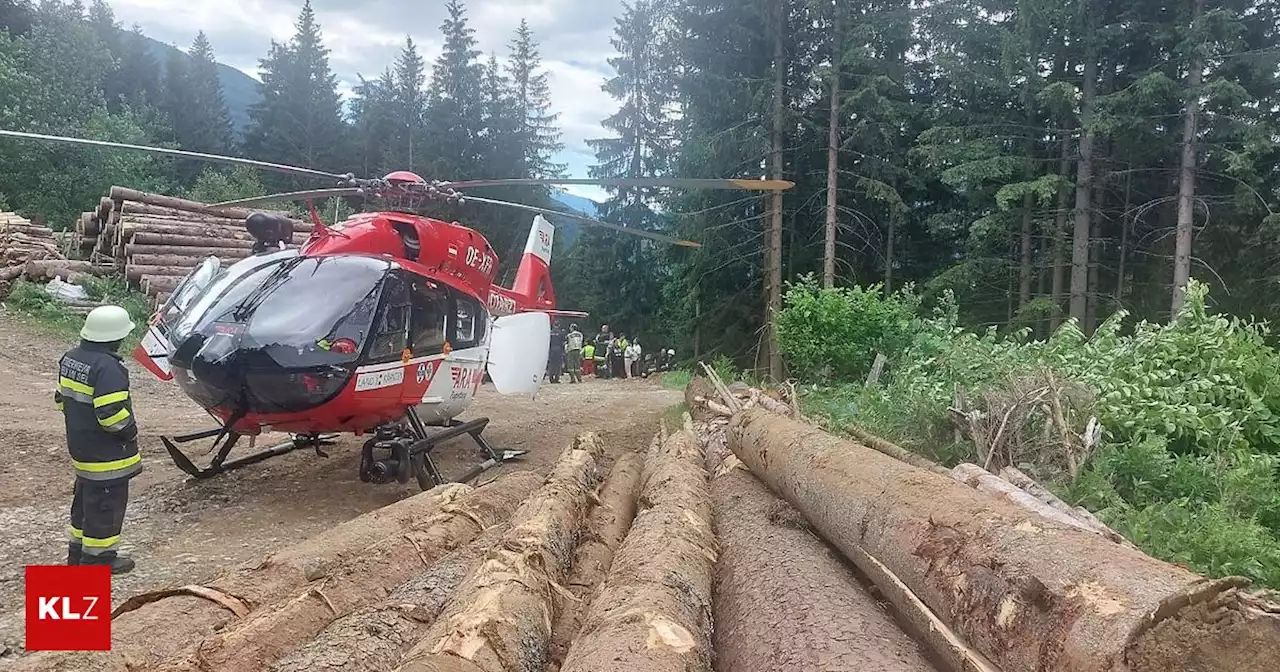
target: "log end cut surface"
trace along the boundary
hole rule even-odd
[[[1133,672],[1163,672],[1169,670],[1188,672],[1267,672],[1280,669],[1280,613],[1276,613],[1278,607],[1232,588],[1221,592],[1210,590],[1199,599],[1156,623],[1135,640],[1126,653],[1127,669]]]
[[[721,552],[715,573],[714,606],[716,669],[722,672],[749,670],[756,672],[846,671],[935,672],[918,644],[901,630],[889,613],[860,584],[839,555],[811,532],[798,512],[776,497],[746,469],[736,468],[712,480],[711,491],[715,512],[715,526]]]

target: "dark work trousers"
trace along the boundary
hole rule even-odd
[[[82,546],[82,563],[87,564],[109,564],[116,556],[125,515],[128,497],[128,479],[107,482],[96,481],[76,477],[71,513],[70,542],[73,546],[78,543]]]
[[[548,377],[552,383],[558,383],[563,370],[564,361],[563,358],[563,352],[555,352],[554,349],[549,353],[548,366]]]

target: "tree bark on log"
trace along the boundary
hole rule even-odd
[[[126,264],[130,266],[180,266],[189,270],[198,266],[208,255],[203,256],[170,254],[141,254],[128,256]],[[246,257],[238,257],[216,254],[224,266]]]
[[[984,493],[1024,509],[1041,517],[1091,533],[1098,533],[1094,529],[1067,513],[1057,510],[1014,485],[994,475],[977,465],[969,463],[963,463],[958,465],[950,472],[950,476],[957,481]]]
[[[602,587],[584,617],[581,631],[571,646],[560,672],[598,672],[602,670],[643,670],[647,672],[708,672],[711,668],[711,570],[716,555],[706,471],[702,463],[701,447],[690,432],[684,430],[674,433],[646,457],[639,513],[616,555]]]
[[[1230,642],[1272,637],[1280,626],[1280,613],[1268,614],[1232,590],[1233,580],[1213,582],[1090,533],[1053,522],[961,486],[946,477],[904,463],[797,422],[753,408],[730,420],[730,448],[771,488],[799,509],[822,535],[861,567],[880,562],[972,645],[1004,670],[1074,672],[1124,669],[1128,672],[1165,672],[1146,651],[1179,652],[1186,655],[1230,649]],[[1239,655],[1206,662],[1205,672],[1280,668],[1280,640],[1248,653],[1249,668]],[[1202,594],[1212,613],[1202,615],[1187,604],[1189,596]]]
[[[130,240],[124,242],[133,244],[152,245],[187,246],[191,247],[251,249],[255,242],[251,239],[217,238],[194,235],[182,235],[149,233],[144,232],[133,234]]]
[[[116,225],[121,237],[127,240],[130,235],[142,233],[209,237],[253,241],[253,237],[242,223],[237,226],[210,225],[206,223],[178,220],[163,220],[148,218],[135,218],[126,216]],[[292,244],[300,244],[305,242],[310,235],[306,232],[294,232],[291,239]]]
[[[184,210],[153,205],[146,203],[130,201],[124,203],[122,210],[123,215],[142,215],[157,218],[179,219],[189,221],[222,225],[244,227],[244,217],[230,217],[206,214],[200,211]],[[281,213],[290,217],[296,232],[310,232],[313,226],[310,222],[294,219],[287,213]]]
[[[25,262],[22,273],[26,277],[33,279],[60,277],[66,277],[63,274],[72,272],[103,276],[113,274],[116,270],[110,267],[96,266],[88,261],[55,259],[57,260],[41,260]]]
[[[126,263],[125,269],[126,279],[135,282],[139,282],[143,276],[160,277],[172,277],[181,278],[190,273],[199,264],[160,266],[149,266],[132,263]]]
[[[793,672],[820,670],[827,672],[859,672],[873,669],[882,672],[931,672],[935,670],[918,643],[902,630],[848,568],[842,557],[813,534],[801,515],[774,495],[737,460],[736,465],[712,479],[710,488],[714,511],[714,526],[721,550],[715,570],[713,610],[716,671]]]
[[[1023,490],[1054,508],[1070,515],[1085,523],[1104,536],[1122,544],[1131,545],[1128,540],[1108,526],[1086,509],[1069,505],[1033,479],[1014,467],[1006,466],[1000,470],[1000,477]]]
[[[243,219],[256,212],[262,212],[285,215],[290,214],[282,211],[259,210],[231,207],[217,207],[212,205],[175,197],[145,192],[118,186],[112,186],[109,197],[116,202],[133,201],[188,212],[192,212],[219,217],[238,219]]]
[[[844,426],[845,431],[857,438],[861,443],[877,451],[908,464],[940,473],[947,473],[946,469],[928,459],[873,434],[854,424]]]
[[[351,558],[376,541],[394,535],[435,514],[441,508],[474,489],[463,484],[446,484],[359,516],[294,545],[288,546],[255,562],[245,563],[216,577],[205,586],[244,601],[251,606],[273,602],[330,568]],[[183,654],[237,618],[229,609],[211,600],[189,594],[178,594],[151,600],[152,594],[136,595],[117,608],[112,620],[112,652],[33,652],[9,664],[7,672],[38,672],[86,670],[122,672],[156,664]]]
[[[215,256],[233,259],[247,258],[251,253],[249,248],[238,248],[214,247],[206,245],[195,246],[127,244],[125,248],[126,256],[140,255],[150,255],[193,256],[198,257]]]
[[[471,542],[487,528],[508,519],[526,497],[543,481],[537,474],[527,473],[505,476],[439,507],[438,512],[405,534],[388,537],[369,546],[346,562],[314,577],[286,599],[277,602],[224,629],[199,645],[193,656],[155,669],[168,672],[193,671],[251,672],[264,669],[316,635],[336,619],[384,598],[389,592],[448,553]]]
[[[598,503],[589,515],[582,537],[574,553],[567,587],[574,600],[561,595],[557,601],[556,618],[553,624],[547,672],[557,672],[572,641],[579,631],[586,607],[609,570],[615,552],[625,537],[635,516],[641,476],[645,458],[637,453],[628,453],[618,457],[598,494]]]
[[[524,503],[512,518],[510,529],[457,590],[448,607],[396,669],[400,672],[422,672],[453,668],[500,672],[542,669],[545,665],[554,607],[553,594],[561,590],[592,494],[599,482],[598,461],[603,451],[594,434],[583,434],[561,455],[544,486]]]
[[[144,293],[153,294],[161,292],[172,292],[183,278],[176,276],[157,276],[145,275],[140,278],[140,283]]]
[[[318,636],[273,664],[269,669],[273,672],[333,672],[353,670],[387,670],[393,668],[406,652],[422,638],[453,595],[456,589],[480,561],[498,542],[509,526],[505,521],[490,528],[469,544],[448,554],[425,571],[419,573],[377,604],[338,619],[325,628]]]

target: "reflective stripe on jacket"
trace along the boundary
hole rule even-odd
[[[68,448],[77,475],[88,480],[109,481],[132,477],[142,470],[141,457],[136,446],[137,428],[130,396],[128,373],[119,355],[104,345],[82,341],[80,346],[65,354],[59,364],[59,385],[54,401],[64,413]]]

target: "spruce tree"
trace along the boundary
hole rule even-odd
[[[250,109],[250,124],[245,140],[245,151],[255,157],[271,161],[320,169],[346,170],[344,147],[345,133],[336,77],[330,69],[328,61],[329,50],[324,46],[320,28],[309,0],[306,1],[296,23],[296,33],[288,44],[272,43],[270,53],[259,62],[262,71],[261,100]]]
[[[521,177],[548,178],[562,176],[565,166],[553,162],[552,158],[565,147],[560,141],[560,132],[556,125],[558,114],[550,111],[551,106],[548,74],[543,68],[537,44],[526,20],[522,19],[515,36],[509,46],[509,60],[508,73],[511,89],[511,99],[519,126],[519,139],[524,153]]]
[[[460,179],[475,175],[480,166],[480,127],[483,110],[483,67],[480,62],[473,29],[467,23],[465,7],[460,0],[449,0],[446,6],[448,15],[440,27],[444,37],[443,50],[435,63],[428,101],[427,132],[432,153],[433,174],[445,179]]]
[[[426,98],[424,88],[426,77],[426,65],[411,37],[406,37],[406,44],[396,59],[391,75],[391,89],[394,113],[397,117],[389,155],[384,158],[388,166],[411,171],[423,160],[424,120],[426,110]]]
[[[148,40],[142,32],[141,27],[135,24],[130,31],[124,32],[121,37],[121,49],[118,60],[119,91],[132,106],[142,103],[154,106],[159,105],[162,88],[159,66],[148,47]]]
[[[350,105],[353,128],[353,148],[359,159],[360,173],[367,175],[389,173],[387,158],[392,152],[392,140],[396,131],[397,123],[394,101],[395,82],[393,73],[388,67],[378,79],[368,80],[358,75],[359,82],[353,89],[353,96]]]
[[[601,123],[617,137],[588,141],[595,150],[598,164],[589,170],[593,178],[633,178],[663,176],[671,152],[672,130],[668,107],[672,99],[671,62],[668,58],[667,18],[660,4],[647,0],[641,0],[633,6],[624,4],[623,15],[618,18],[612,42],[618,54],[608,60],[615,74],[605,82],[604,89],[621,107]],[[651,336],[657,331],[652,321],[658,311],[662,256],[651,243],[629,236],[592,228],[575,247],[569,262],[575,277],[565,295],[600,319],[636,335]],[[660,221],[650,206],[656,195],[650,190],[610,188],[611,197],[598,208],[605,218],[633,227],[651,230],[659,228]]]
[[[175,47],[166,54],[163,83],[160,106],[170,121],[172,132],[172,140],[181,146],[184,139],[192,137],[195,133],[193,118],[190,113],[191,89],[191,58]]]
[[[226,153],[231,149],[232,131],[229,112],[225,100],[212,47],[203,31],[199,31],[189,52],[191,61],[186,89],[189,96],[186,112],[192,116],[189,126],[190,136],[179,139],[184,148],[207,153]]]

